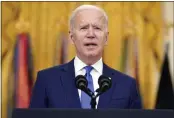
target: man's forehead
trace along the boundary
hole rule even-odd
[[[102,23],[106,20],[104,16],[105,15],[100,15],[92,17],[88,16],[85,16],[85,14],[82,15],[76,18],[76,21],[79,23],[93,23],[98,24]]]
[[[97,25],[103,25],[105,24],[101,21],[95,20],[97,21],[91,20],[80,20],[82,21],[78,22],[79,26],[88,25],[88,24]]]

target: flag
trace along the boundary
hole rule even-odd
[[[139,88],[139,83],[140,85],[139,80],[139,58],[138,60],[139,56],[138,58],[139,53],[138,46],[138,39],[136,38],[134,39],[133,40],[133,49],[134,47],[133,51],[133,55],[134,67],[134,78],[135,78],[138,85]]]
[[[128,64],[128,59],[129,61],[128,56],[129,43],[129,39],[128,38],[130,37],[126,36],[123,40],[122,54],[121,59],[121,69],[120,70],[125,73],[128,74],[126,72]]]
[[[31,51],[30,40],[29,35],[25,33],[22,33],[17,36],[17,41],[15,46],[14,59],[14,81],[15,87],[14,96],[15,108],[28,108],[30,100],[31,95],[32,83],[32,58]]]
[[[68,40],[65,34],[62,33],[61,40],[61,49],[60,54],[61,52],[60,57],[61,55],[60,60],[60,64],[63,64],[67,62],[68,50]]]
[[[127,35],[124,40],[123,43],[122,55],[121,64],[121,68],[122,72],[134,78],[138,77],[135,75],[139,75],[136,73],[138,72],[136,67],[138,66],[135,64],[139,63],[137,62],[138,56],[137,58],[138,54],[137,56],[138,51],[137,46],[137,42],[136,38],[135,40],[133,36],[129,35]]]
[[[60,37],[59,35],[56,41],[55,50],[55,57],[53,58],[54,60],[54,65],[63,64],[67,62],[68,61],[67,57],[68,59],[68,47],[69,43],[67,37],[64,33],[60,33]]]
[[[172,85],[171,77],[170,73],[169,68],[168,56],[166,52],[164,60],[162,67],[161,75],[159,84],[159,88],[157,94],[156,105],[156,109],[174,109],[174,93]]]

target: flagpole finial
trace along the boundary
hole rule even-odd
[[[22,17],[21,16],[15,25],[16,28],[18,33],[21,33],[28,32],[29,28],[29,22],[28,22]]]

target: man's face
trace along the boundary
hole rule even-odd
[[[107,42],[108,33],[107,30],[106,25],[106,21],[102,13],[102,12],[95,10],[83,10],[77,14],[74,20],[74,27],[71,33],[70,32],[70,37],[72,41],[76,48],[77,55],[83,57],[83,58],[86,57],[101,57],[102,55],[103,49]]]

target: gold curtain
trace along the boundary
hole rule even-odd
[[[68,37],[68,19],[73,9],[82,4],[90,4],[97,5],[101,7],[107,12],[109,19],[109,39],[108,44],[105,48],[103,58],[106,63],[113,68],[122,71],[120,62],[121,60],[123,45],[123,43],[125,36],[129,36],[130,40],[132,37],[137,40],[138,46],[138,71],[139,81],[140,87],[140,91],[143,98],[144,107],[147,109],[152,109],[154,108],[156,93],[156,84],[158,81],[158,77],[156,77],[160,68],[162,57],[163,32],[162,31],[163,22],[162,13],[162,3],[158,2],[2,2],[2,106],[2,117],[6,118],[7,114],[7,105],[9,102],[8,100],[10,96],[7,91],[7,88],[9,84],[9,76],[12,75],[12,67],[11,69],[14,46],[16,39],[16,35],[21,31],[15,27],[18,22],[19,24],[24,23],[21,27],[25,30],[28,31],[31,37],[31,42],[34,65],[34,80],[35,82],[37,71],[42,69],[53,66],[56,64],[60,64],[60,56],[61,44],[60,38],[63,32]],[[71,60],[75,55],[75,48],[70,42],[68,45],[68,54],[67,61]],[[130,55],[132,54],[133,46],[131,42]],[[129,56],[128,60],[132,60],[133,56]],[[28,28],[25,24],[28,23]],[[134,65],[133,61],[131,65]]]

